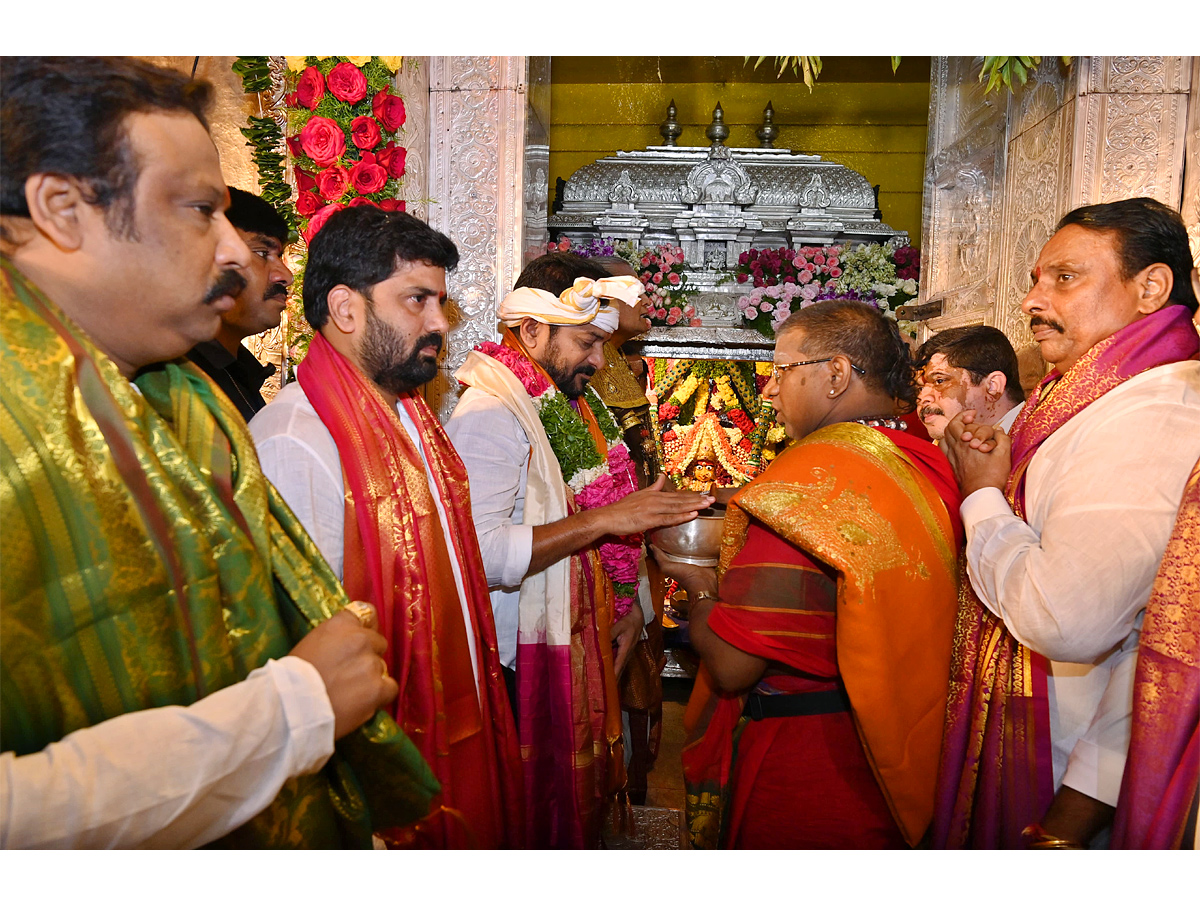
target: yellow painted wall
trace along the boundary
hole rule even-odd
[[[921,212],[929,94],[929,58],[905,59],[895,77],[881,58],[841,58],[829,60],[812,93],[790,73],[778,80],[766,70],[769,60],[756,73],[739,58],[663,58],[667,63],[648,58],[616,60],[557,57],[551,62],[550,183],[614,151],[658,146],[662,141],[658,129],[673,98],[684,130],[677,143],[682,146],[708,146],[704,133],[718,100],[731,133],[725,144],[732,147],[758,147],[754,132],[761,124],[763,107],[771,101],[779,133],[774,146],[820,155],[859,171],[872,185],[880,184],[880,205],[885,223],[909,232],[913,245],[920,246]]]

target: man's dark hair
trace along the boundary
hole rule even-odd
[[[144,112],[184,112],[195,116],[207,129],[205,112],[211,93],[210,85],[174,71],[132,59],[85,57],[19,57],[0,60],[0,82],[4,87],[0,106],[0,143],[3,165],[0,169],[0,214],[30,217],[24,186],[28,178],[39,173],[55,173],[80,179],[87,201],[103,209],[112,233],[133,238],[133,192],[139,173],[139,162],[132,150],[125,125],[128,114]]]
[[[803,349],[812,359],[843,354],[862,371],[860,376],[866,384],[882,390],[900,402],[905,412],[914,409],[917,393],[910,351],[901,336],[896,322],[874,307],[858,301],[831,300],[819,302],[791,314],[779,327],[776,333],[778,340],[791,330],[801,329],[804,333]]]
[[[630,270],[635,277],[637,276],[637,270],[635,266],[627,260],[619,256],[614,255],[612,256],[598,256],[590,258],[601,268],[605,270],[606,276],[623,275],[631,274],[626,269]]]
[[[365,205],[341,210],[330,217],[309,245],[303,288],[305,316],[312,328],[318,331],[328,320],[328,292],[338,285],[344,285],[370,298],[370,288],[394,275],[401,263],[423,263],[450,271],[458,264],[459,256],[456,246],[450,239],[420,220],[404,212],[391,212]]]
[[[556,251],[545,254],[531,261],[521,273],[513,289],[525,287],[544,290],[557,295],[571,287],[576,279],[582,277],[598,280],[607,277],[609,273],[593,259],[579,256],[573,253]]]
[[[1020,384],[1018,358],[1009,340],[1000,329],[984,325],[971,325],[947,329],[937,333],[922,345],[916,354],[915,367],[922,370],[936,354],[943,354],[950,365],[965,370],[972,384],[978,386],[991,372],[1000,371],[1006,378],[1005,392],[1012,403],[1018,404],[1026,400]]]
[[[1191,284],[1192,261],[1186,228],[1180,214],[1158,201],[1146,196],[1114,202],[1081,207],[1066,214],[1057,225],[1056,231],[1072,224],[1092,230],[1113,233],[1116,238],[1122,278],[1127,281],[1152,264],[1161,263],[1168,265],[1173,273],[1173,286],[1168,302],[1184,306],[1194,313],[1197,309],[1198,301]]]
[[[289,228],[285,219],[271,204],[259,196],[233,187],[229,187],[231,204],[226,213],[226,217],[235,228],[248,232],[265,235],[277,239],[283,246],[288,243]]]

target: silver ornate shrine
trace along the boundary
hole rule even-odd
[[[709,147],[674,146],[682,129],[675,120],[673,100],[662,128],[664,146],[618,152],[579,169],[563,184],[560,208],[547,220],[552,239],[568,238],[574,245],[596,239],[630,240],[642,248],[667,243],[683,247],[689,286],[699,289],[694,303],[705,326],[728,327],[738,318],[731,297],[747,288],[727,280],[741,253],[752,248],[767,249],[813,245],[876,243],[908,244],[908,234],[882,223],[874,190],[865,177],[846,166],[812,155],[769,146],[778,133],[771,108],[766,109],[760,148],[732,148],[724,145],[728,132],[719,103],[705,135],[712,141]],[[648,352],[659,341],[652,335],[645,343]],[[747,350],[749,356],[762,357],[761,349]],[[699,345],[695,356],[708,356]]]
[[[683,147],[668,145],[618,153],[578,169],[563,185],[561,208],[549,218],[548,226],[553,238],[569,238],[573,243],[596,239],[632,240],[642,247],[671,242],[684,248],[690,283],[701,290],[714,290],[717,281],[737,264],[739,253],[754,248],[869,242],[907,244],[907,232],[898,232],[880,221],[874,190],[864,176],[841,164],[782,148],[731,148],[724,145],[723,113],[718,105],[707,133],[712,139],[711,147]]]

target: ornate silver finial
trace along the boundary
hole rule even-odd
[[[712,142],[712,146],[723,145],[725,140],[729,135],[729,129],[724,123],[723,109],[718,101],[714,109],[711,123],[706,130],[706,135]]]
[[[677,138],[682,134],[682,127],[677,120],[677,109],[673,97],[669,104],[666,119],[660,126],[659,131],[664,139],[662,146],[675,147]]]
[[[771,102],[768,102],[763,113],[763,125],[755,132],[760,141],[760,148],[765,149],[773,149],[774,146],[773,141],[779,135],[779,130],[773,123],[774,112]]]

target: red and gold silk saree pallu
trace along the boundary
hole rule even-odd
[[[346,604],[345,595],[315,546],[262,473],[244,420],[222,392],[193,364],[166,364],[137,378],[138,392],[109,359],[3,258],[0,317],[0,562],[4,575],[0,661],[0,749],[33,753],[71,732],[131,711],[192,702],[242,680],[267,660],[284,656],[306,632]],[[372,830],[415,820],[426,813],[438,786],[419,753],[387,714],[380,713],[364,728],[343,739],[323,772],[291,779],[268,808],[214,845],[253,848],[370,847]]]
[[[709,618],[714,630],[736,646],[796,670],[797,677],[767,676],[765,688],[793,693],[835,686],[839,675],[849,700],[852,722],[870,773],[904,844],[917,845],[931,822],[938,755],[942,734],[957,582],[954,524],[946,500],[926,474],[931,464],[917,465],[886,433],[850,422],[821,429],[788,449],[758,478],[735,496],[727,516],[720,568],[722,599]],[[744,697],[710,696],[702,678],[690,704],[685,725],[696,738],[683,750],[689,825],[694,847],[728,846],[741,797],[730,797],[731,787],[741,794],[749,786],[730,783],[739,736],[745,741]],[[761,560],[748,542],[752,522],[781,539],[777,560]],[[803,779],[804,747],[795,748],[796,778]],[[837,579],[833,593],[819,586],[826,571]],[[886,846],[886,829],[875,829],[871,840]],[[866,798],[859,808],[871,812],[870,792],[856,792]],[[763,596],[745,596],[756,584],[766,592]],[[790,585],[781,569],[795,567]],[[760,571],[737,570],[748,562]]]

